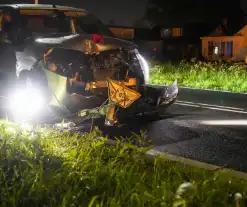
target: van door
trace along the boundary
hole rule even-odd
[[[0,11],[0,93],[6,93],[8,88],[9,89],[15,79],[16,75],[16,57],[14,49],[12,44],[6,41],[7,39],[5,24],[4,12],[2,11]]]
[[[0,42],[1,44],[2,37],[3,23],[3,11],[0,10]]]

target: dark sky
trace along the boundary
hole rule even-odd
[[[87,9],[91,11],[92,12],[104,22],[107,23],[113,18],[116,24],[129,26],[133,24],[134,21],[141,18],[144,14],[145,10],[148,0],[80,0],[82,5]],[[102,3],[97,3],[100,2]],[[94,6],[97,5],[99,6]]]
[[[143,16],[148,0],[39,0],[39,3],[47,3],[51,4],[53,3],[63,5],[68,5],[81,7],[86,9],[93,13],[97,17],[102,21],[107,24],[112,19],[114,20],[116,25],[130,26],[138,19],[139,19]],[[247,13],[247,0],[240,0],[241,4],[243,10]],[[11,2],[14,3],[21,2],[21,0],[0,0],[1,3],[7,3]],[[23,3],[29,3],[34,2],[34,0],[22,0]]]

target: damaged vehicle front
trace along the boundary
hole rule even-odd
[[[139,54],[137,46],[130,42],[116,38],[108,28],[86,10],[52,5],[0,5],[1,28],[7,35],[6,45],[13,46],[17,61],[16,68],[16,90],[8,94],[8,108],[16,119],[44,119],[48,117],[60,115],[64,117],[76,114],[85,119],[93,117],[105,117],[105,124],[111,126],[117,124],[120,117],[132,114],[136,114],[158,110],[162,112],[176,100],[178,93],[178,88],[176,80],[170,87],[157,88],[148,84],[149,78],[149,66],[145,59]],[[5,26],[4,15],[10,16],[9,27]]]

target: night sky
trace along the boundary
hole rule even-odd
[[[57,4],[62,5],[75,6],[83,8],[91,12],[102,21],[107,24],[111,21],[109,20],[114,20],[116,25],[131,26],[137,20],[143,17],[148,0],[39,0],[39,3],[50,4],[54,3]],[[19,2],[28,3],[33,3],[35,0],[23,0],[25,1],[17,0],[0,0],[2,4],[3,3],[15,3]],[[240,0],[241,4],[243,10],[247,13],[247,0]]]

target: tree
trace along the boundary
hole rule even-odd
[[[109,22],[110,25],[115,25],[115,23],[114,19],[111,19]]]
[[[134,20],[133,27],[136,28],[147,28],[151,29],[151,28],[155,27],[155,24],[154,24],[146,19],[144,18],[140,19],[139,19],[135,21]]]
[[[229,3],[224,0],[188,0],[184,1],[178,0],[167,1],[161,0],[149,0],[148,4],[146,9],[145,18],[160,25],[181,25],[186,24],[190,22],[206,22],[213,23],[221,21],[222,18],[225,17],[236,20],[236,22],[240,21],[244,18],[244,14],[241,8],[239,1],[230,0]]]

